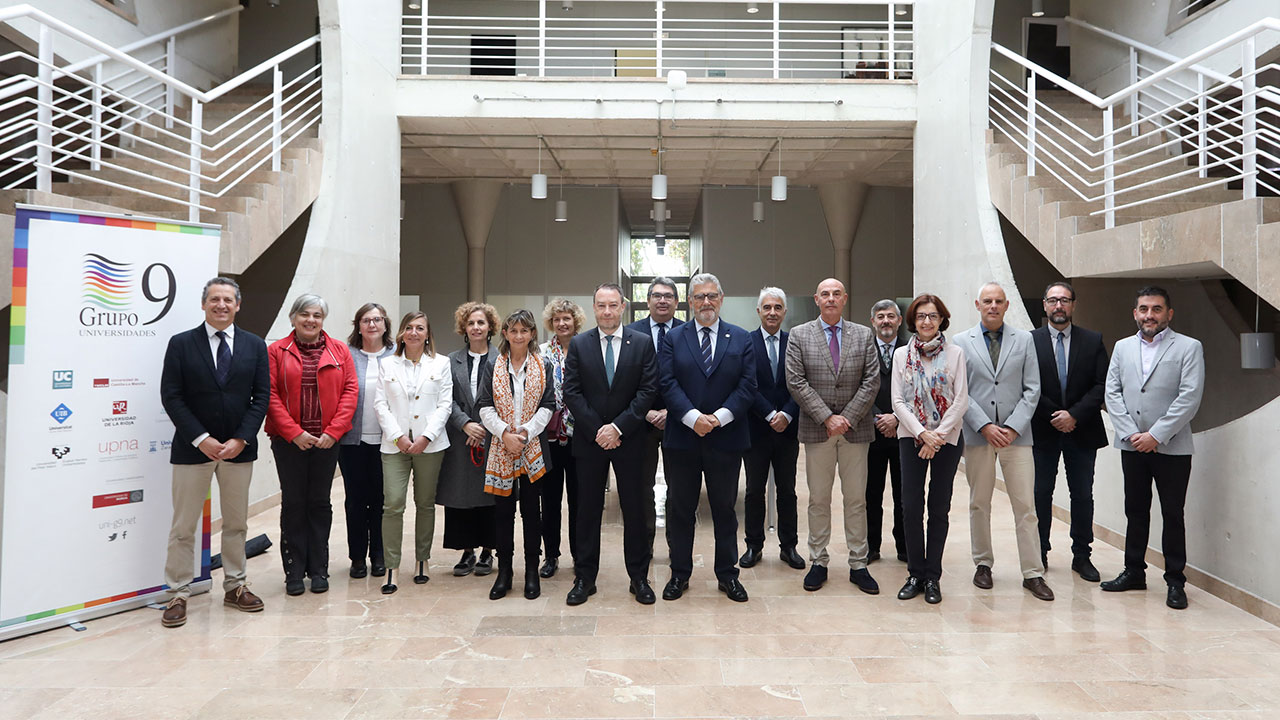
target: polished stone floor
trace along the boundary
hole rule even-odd
[[[870,566],[883,591],[874,598],[857,591],[838,562],[821,592],[803,592],[800,572],[785,567],[772,547],[761,564],[741,573],[751,602],[736,605],[718,593],[710,569],[710,526],[700,526],[691,589],[682,600],[641,607],[627,594],[616,502],[610,504],[599,593],[580,608],[563,604],[571,579],[565,570],[544,584],[542,598],[487,600],[491,577],[451,577],[455,553],[436,552],[428,585],[401,582],[397,595],[381,596],[376,578],[348,579],[340,484],[336,483],[332,589],[327,594],[286,597],[276,550],[249,561],[250,580],[267,605],[263,614],[245,615],[223,607],[218,594],[193,598],[189,623],[181,629],[162,629],[157,610],[141,609],[89,622],[84,633],[61,629],[0,643],[0,718],[633,718],[936,717],[1082,719],[1274,718],[1280,715],[1280,629],[1192,587],[1189,610],[1167,610],[1157,570],[1149,592],[1107,595],[1070,573],[1066,554],[1052,556],[1047,578],[1058,600],[1045,604],[1021,589],[1008,498],[997,492],[994,533],[997,556],[993,591],[971,585],[965,482],[957,478],[941,605],[895,599],[906,572],[887,544],[888,558]],[[1094,560],[1106,578],[1122,565],[1118,549],[1098,543]],[[279,536],[275,510],[254,517],[250,532]],[[664,563],[651,576],[658,591],[669,576]],[[837,530],[831,554],[844,558],[842,534]],[[1064,526],[1055,524],[1055,544],[1068,547]],[[665,563],[665,543],[658,532],[659,562]]]

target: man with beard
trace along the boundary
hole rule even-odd
[[[866,509],[868,528],[868,563],[879,560],[882,536],[884,493],[886,468],[890,478],[893,512],[892,534],[898,560],[906,563],[907,555],[902,512],[901,468],[897,432],[898,423],[891,404],[891,378],[893,351],[906,344],[899,340],[898,333],[902,320],[897,304],[891,299],[882,299],[872,306],[870,319],[876,338],[875,342],[880,364],[880,383],[872,415],[877,435],[869,446],[867,464]]]
[[[1096,582],[1101,578],[1090,560],[1094,505],[1092,492],[1097,449],[1106,445],[1107,439],[1101,416],[1108,359],[1101,334],[1075,325],[1071,322],[1076,301],[1074,289],[1063,280],[1046,287],[1043,302],[1049,323],[1032,331],[1041,379],[1041,395],[1032,421],[1035,474],[1035,498],[1043,564],[1048,565],[1053,497],[1060,456],[1065,466],[1070,502],[1070,534],[1072,541],[1072,569],[1088,582]]]
[[[1126,515],[1125,568],[1116,579],[1101,583],[1103,591],[1116,592],[1146,588],[1144,559],[1148,543],[1153,482],[1159,495],[1163,522],[1162,548],[1165,560],[1166,604],[1173,609],[1186,609],[1185,577],[1186,551],[1184,508],[1191,470],[1193,444],[1190,424],[1200,405],[1204,382],[1203,347],[1198,340],[1175,332],[1169,325],[1174,315],[1168,291],[1150,285],[1137,291],[1133,315],[1139,333],[1117,342],[1108,368],[1105,395],[1107,409],[1116,433],[1115,446],[1121,450]]]

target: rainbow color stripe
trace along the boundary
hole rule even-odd
[[[38,220],[84,224],[216,237],[220,237],[220,229],[181,224],[92,215],[19,207],[15,214],[15,220],[10,338],[10,365],[24,365],[27,306],[29,229],[31,221]],[[112,301],[114,289],[103,293],[106,302]],[[86,293],[88,288],[88,261],[86,257]],[[98,306],[110,309],[117,309],[109,304]]]
[[[87,253],[84,257],[84,273],[82,285],[82,299],[88,304],[107,310],[123,310],[129,306],[129,293],[133,277],[132,263],[115,262],[104,256],[96,253]]]

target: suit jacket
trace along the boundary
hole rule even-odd
[[[892,399],[893,354],[897,349],[905,346],[907,342],[900,338],[895,338],[889,364],[880,361],[880,384],[872,410],[872,421],[874,430],[874,415],[883,414],[895,414]],[[875,442],[897,448],[897,434],[893,437],[886,437],[875,430]],[[873,338],[873,348],[879,353],[879,338]]]
[[[699,330],[696,322],[685,323],[668,332],[658,355],[659,384],[669,412],[663,439],[664,448],[678,450],[691,450],[701,443],[725,452],[744,452],[750,445],[748,417],[756,389],[756,370],[754,352],[749,331],[721,320],[710,372],[704,369],[700,347]],[[681,420],[689,411],[695,409],[702,413],[713,413],[723,407],[733,414],[734,420],[701,438]]]
[[[990,423],[1010,428],[1019,434],[1013,445],[1033,445],[1032,419],[1041,393],[1039,369],[1030,333],[1004,323],[998,367],[993,368],[983,333],[985,328],[980,324],[958,335],[954,342],[964,350],[966,360],[969,404],[964,421],[964,439],[967,446],[986,445],[987,441],[979,429]]]
[[[778,435],[790,440],[797,439],[800,412],[797,404],[787,389],[785,361],[789,335],[786,331],[779,331],[777,372],[772,374],[763,329],[758,329],[750,333],[756,360],[756,376],[757,390],[754,396],[749,419],[749,428],[753,445]],[[791,419],[786,429],[781,433],[775,432],[766,419],[774,411],[786,413]]]
[[[843,319],[839,371],[835,372],[831,359],[827,335],[819,318],[797,326],[790,332],[786,362],[786,380],[788,388],[801,411],[798,434],[800,442],[826,442],[829,438],[824,422],[833,414],[841,414],[849,420],[851,427],[844,437],[852,443],[868,443],[874,440],[875,432],[870,412],[879,390],[880,377],[878,354],[870,328]]]
[[[211,461],[191,442],[206,432],[221,443],[234,437],[244,440],[247,446],[231,463],[253,462],[258,456],[257,434],[264,421],[269,403],[270,385],[267,349],[265,341],[236,325],[230,373],[224,386],[219,384],[215,376],[213,356],[205,329],[202,322],[197,328],[174,335],[170,340],[164,359],[160,388],[162,404],[175,428],[171,452],[171,464],[201,464]]]
[[[412,362],[405,357],[392,354],[379,361],[379,379],[375,390],[374,401],[383,436],[381,453],[394,454],[400,452],[394,440],[407,435],[411,442],[422,436],[432,439],[424,452],[439,452],[447,449],[451,444],[445,427],[452,413],[453,397],[453,382],[450,359],[446,356],[437,354],[433,357],[424,356],[420,361],[417,383],[413,383]]]
[[[1107,409],[1116,434],[1114,446],[1123,450],[1134,450],[1128,438],[1138,432],[1150,432],[1159,443],[1156,453],[1173,455],[1189,455],[1193,453],[1192,431],[1189,424],[1200,406],[1204,384],[1204,362],[1202,345],[1198,340],[1169,330],[1159,347],[1149,376],[1143,380],[1139,340],[1136,335],[1122,339],[1116,344],[1107,373],[1105,397]]]
[[[484,463],[482,459],[478,466],[472,462],[471,447],[467,445],[463,426],[469,422],[481,423],[477,402],[478,397],[471,394],[468,364],[468,351],[465,347],[448,355],[452,376],[452,404],[447,430],[450,445],[443,460],[437,486],[436,503],[443,506],[457,508],[469,508],[493,505],[493,496],[483,492],[484,480]],[[497,360],[497,347],[490,346],[485,364],[491,368]],[[492,438],[486,436],[485,447],[486,454]]]
[[[653,335],[650,329],[650,319],[647,317],[629,324],[626,328],[637,332],[650,339],[650,344],[653,348],[655,352],[655,356],[660,355],[660,349],[654,343]],[[667,407],[663,396],[660,389],[655,395],[651,409],[660,410]],[[673,330],[685,322],[677,318],[671,320]]]
[[[1041,326],[1031,333],[1038,360],[1041,383],[1041,394],[1033,419],[1033,441],[1037,443],[1053,440],[1063,434],[1051,426],[1050,419],[1055,411],[1066,409],[1076,421],[1076,428],[1069,434],[1079,447],[1098,448],[1107,446],[1107,438],[1101,415],[1108,363],[1108,357],[1101,334],[1078,326],[1071,327],[1069,348],[1067,352],[1067,373],[1065,394],[1058,378],[1055,343],[1056,332],[1048,326]]]
[[[641,443],[648,425],[645,416],[657,395],[657,358],[650,336],[627,327],[622,329],[621,347],[615,348],[615,372],[612,386],[606,380],[599,328],[595,328],[574,337],[566,353],[562,391],[564,402],[575,420],[575,432],[572,442],[573,456],[597,456],[606,453],[595,441],[596,434],[602,426],[613,422],[622,434],[621,444],[615,452],[642,450]]]

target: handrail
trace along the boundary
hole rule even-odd
[[[201,26],[244,11],[244,6],[238,5],[223,10],[141,39],[117,48],[120,52],[130,53],[139,48],[158,42],[172,38]],[[103,53],[99,55],[70,65],[60,70],[63,75],[72,74],[108,59]]]
[[[202,93],[198,99],[206,103],[213,101],[253,79],[275,66],[280,64],[298,54],[302,51],[320,42],[320,36],[316,35],[301,42],[244,72],[207,93]]]
[[[1105,102],[1103,98],[1073,83],[1006,48],[992,41],[992,49],[1001,55],[1011,60],[1036,74],[1042,75],[1069,92],[1098,107],[1103,107]]]
[[[1123,35],[1101,28],[1082,20],[1067,15],[1064,20],[1069,23],[1137,49],[1171,63],[1175,63],[1184,59],[1177,56]],[[1200,65],[1194,65],[1191,69],[1211,77],[1221,82],[1231,82],[1231,77]]]

